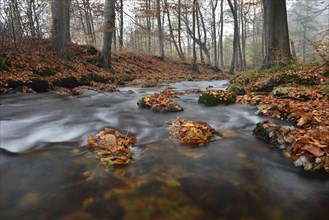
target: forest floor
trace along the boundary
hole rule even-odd
[[[66,61],[58,57],[52,49],[50,40],[33,39],[26,39],[15,42],[4,42],[3,46],[4,48],[0,55],[0,93],[27,92],[43,92],[48,89],[53,90],[63,90],[67,92],[74,88],[86,88],[100,91],[111,91],[123,86],[133,86],[152,87],[166,83],[187,80],[193,81],[204,80],[211,80],[228,79],[228,74],[215,69],[209,65],[199,64],[197,72],[192,70],[190,63],[179,62],[166,58],[163,60],[156,56],[151,56],[125,51],[112,53],[112,62],[115,73],[111,73],[97,66],[97,57],[99,53],[94,47],[71,44],[70,47],[72,60]]]
[[[226,72],[204,64],[198,64],[199,71],[192,71],[191,64],[174,61],[166,58],[162,60],[155,56],[150,56],[126,51],[113,53],[112,57],[115,73],[110,73],[97,66],[97,57],[99,53],[94,47],[71,44],[71,61],[66,61],[58,57],[52,49],[50,40],[26,39],[16,42],[4,42],[0,54],[0,94],[39,92],[54,90],[77,95],[80,88],[106,92],[116,91],[118,87],[127,86],[152,87],[166,84],[172,82],[188,80],[193,81],[230,79],[231,84],[230,89],[237,94],[237,102],[255,105],[258,109],[257,113],[290,122],[291,126],[280,126],[267,120],[257,125],[255,135],[260,136],[269,142],[280,147],[284,156],[292,159],[297,166],[304,166],[304,169],[314,171],[319,170],[329,172],[329,65],[311,65],[299,64],[289,65],[283,68],[274,68],[266,70],[254,70],[240,73],[230,77]]]

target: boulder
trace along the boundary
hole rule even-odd
[[[266,141],[272,144],[279,144],[277,140],[278,134],[281,126],[278,125],[267,120],[264,120],[264,121],[257,123],[257,124],[253,131],[253,135]]]
[[[199,96],[198,103],[203,104],[207,106],[211,106],[224,105],[232,104],[236,102],[236,96],[232,91],[222,90],[209,90],[205,92],[204,92]]]

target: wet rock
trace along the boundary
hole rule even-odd
[[[73,76],[69,76],[69,77],[58,79],[53,82],[54,87],[55,86],[67,88],[71,89],[82,85],[82,83],[81,83],[74,77]]]
[[[50,86],[48,82],[48,81],[45,80],[33,79],[31,83],[28,84],[28,86],[36,92],[39,93],[48,92],[50,88]]]
[[[279,144],[277,140],[278,134],[281,126],[278,125],[267,120],[264,120],[264,121],[257,123],[257,124],[253,131],[253,135],[266,141],[273,144]]]
[[[26,86],[20,86],[16,88],[16,92],[23,93],[33,93],[34,91],[30,88]]]
[[[6,87],[9,88],[15,89],[20,86],[24,86],[25,84],[23,81],[19,80],[8,80],[6,83]]]
[[[224,105],[232,104],[236,102],[236,96],[233,92],[229,91],[219,90],[209,90],[207,91],[202,93],[199,98],[198,101],[198,103],[203,104],[207,106],[211,106]]]

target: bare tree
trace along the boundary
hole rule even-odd
[[[103,32],[103,39],[100,58],[99,59],[101,65],[106,69],[112,72],[114,72],[111,62],[111,50],[113,35],[114,30],[115,32],[115,8],[116,0],[107,0],[105,1],[104,12],[104,21],[102,30]]]
[[[69,0],[52,0],[51,4],[52,16],[52,43],[55,50],[63,59],[70,59],[69,47],[70,37],[70,19],[69,12],[71,1]]]

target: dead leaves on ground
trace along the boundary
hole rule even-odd
[[[107,166],[108,165],[122,165],[129,164],[132,159],[132,154],[129,150],[129,147],[132,147],[137,141],[136,137],[129,137],[128,134],[123,134],[115,130],[110,128],[106,128],[105,130],[100,132],[94,136],[92,135],[88,137],[88,148],[92,151],[97,151],[97,157],[100,161],[100,164]]]
[[[212,137],[218,136],[218,132],[212,127],[206,123],[202,121],[194,121],[186,120],[182,118],[179,117],[175,120],[174,120],[170,126],[171,134],[171,138],[178,140],[183,143],[196,144],[203,144],[209,142]]]

